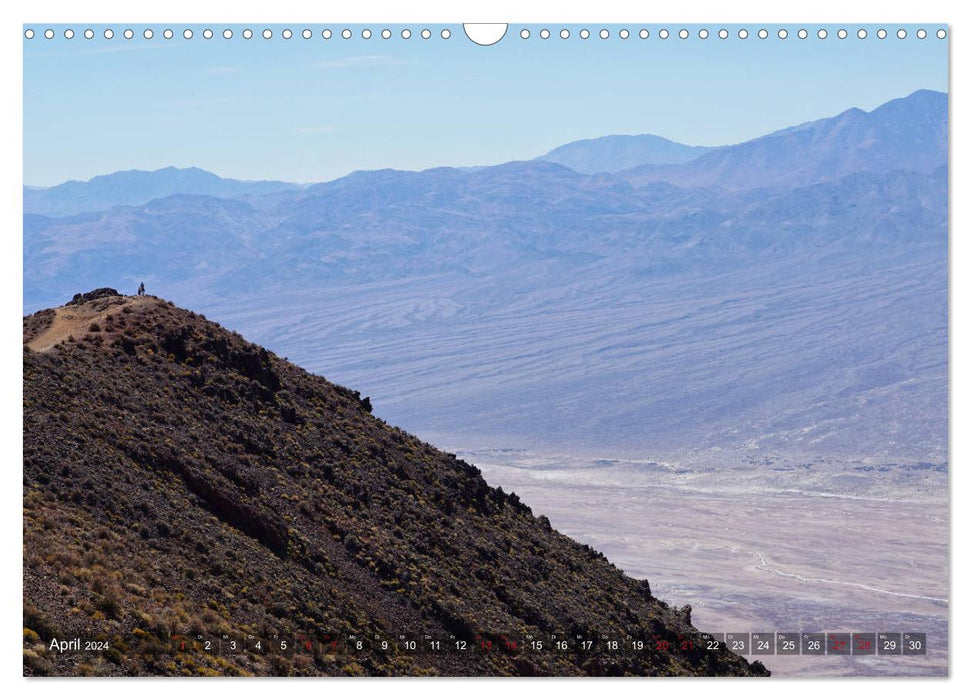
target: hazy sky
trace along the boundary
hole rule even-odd
[[[331,39],[320,38],[323,26],[311,25],[313,39],[301,39],[302,25],[295,25],[293,39],[281,39],[282,26],[273,26],[273,37],[242,38],[243,26],[231,25],[233,39],[221,38],[225,25],[211,25],[217,34],[207,41],[196,24],[192,40],[182,38],[183,25],[153,25],[154,38],[143,38],[144,25],[134,25],[134,39],[123,39],[124,26],[112,25],[116,37],[106,41],[101,25],[73,25],[75,38],[63,39],[64,26],[55,26],[56,39],[42,38],[43,25],[32,40],[24,39],[24,183],[49,185],[124,169],[198,166],[227,177],[321,182],[360,169],[488,164],[535,157],[564,142],[608,134],[652,133],[689,144],[715,145],[733,143],[853,107],[868,109],[921,88],[947,90],[947,41],[935,38],[938,25],[927,25],[928,38],[916,39],[916,26],[906,26],[908,36],[877,38],[877,27],[867,25],[868,39],[856,39],[857,25],[845,25],[851,36],[841,41],[832,25],[808,25],[809,38],[797,39],[798,25],[786,25],[790,37],[781,41],[774,25],[767,40],[757,38],[758,25],[746,25],[750,37],[740,40],[733,25],[729,39],[697,38],[698,26],[689,26],[690,38],[658,37],[660,27],[648,25],[650,38],[641,40],[634,25],[629,39],[618,38],[619,26],[610,26],[610,39],[600,39],[593,24],[589,40],[578,37],[581,26],[569,25],[570,39],[560,39],[557,24],[550,39],[540,39],[540,25],[512,25],[497,46],[479,47],[466,38],[460,25],[450,25],[451,39],[440,39],[441,25],[428,25],[433,38],[420,39],[421,25],[409,25],[413,37],[403,40],[400,26],[392,26],[393,38],[381,39],[379,25],[371,25],[372,39],[361,39],[362,26],[353,27],[353,39],[342,39],[337,25]],[[90,41],[80,34],[89,26],[96,32]],[[826,40],[815,36],[821,26],[829,31]],[[162,38],[166,26],[175,31],[173,39]],[[518,35],[524,26],[532,33],[526,41]]]

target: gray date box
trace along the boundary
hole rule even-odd
[[[766,655],[776,654],[775,637],[775,633],[763,632],[765,633],[751,633],[751,653],[755,655],[765,654]]]
[[[902,636],[902,655],[926,655],[926,633],[904,633]]]
[[[902,637],[901,633],[882,632],[877,634],[877,651],[878,655],[902,655]]]
[[[725,635],[722,633],[703,633],[702,638],[705,652],[706,651],[714,653],[723,650],[725,647]]]
[[[829,633],[827,636],[827,653],[831,655],[850,655],[852,651],[851,644],[851,633]]]
[[[725,638],[725,645],[728,650],[736,654],[743,655],[751,654],[750,633],[726,633]]]
[[[875,655],[877,647],[877,641],[875,633],[854,633],[852,637],[852,655]]]
[[[800,642],[800,633],[777,633],[776,638],[776,653],[780,655],[798,655],[801,653]]]
[[[803,633],[801,636],[801,653],[805,655],[825,655],[826,651],[826,635],[822,633]]]

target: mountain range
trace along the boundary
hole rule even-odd
[[[121,205],[137,205],[168,196],[187,193],[227,198],[253,196],[282,191],[297,191],[301,186],[291,183],[272,181],[244,181],[223,178],[196,167],[184,168],[167,167],[155,171],[129,170],[98,176],[86,181],[69,181],[50,188],[24,187],[24,214],[41,214],[49,216],[61,216],[98,211]]]
[[[805,185],[835,179],[856,172],[886,172],[896,170],[931,172],[947,159],[947,94],[923,89],[905,98],[894,99],[869,112],[854,108],[835,116],[784,129],[737,145],[718,147],[688,146],[654,135],[611,135],[563,144],[534,160],[555,163],[582,174],[619,173],[622,179],[637,185],[658,181],[690,187],[718,187],[734,189]],[[223,178],[198,168],[168,168],[152,171],[130,170],[99,176],[87,181],[69,181],[54,187],[24,187],[24,214],[59,216],[104,210],[121,205],[138,205],[179,193],[234,198],[301,191],[304,185],[278,181],[245,181]],[[372,174],[364,170],[350,176],[355,183]],[[484,168],[457,169],[474,172]]]
[[[230,197],[190,189],[149,200],[63,216],[37,208],[24,216],[24,308],[31,312],[112,280],[131,291],[143,280],[151,291],[198,308],[298,363],[368,392],[381,416],[422,434],[614,451],[675,450],[701,445],[947,462],[947,94],[920,91],[867,112],[855,109],[738,144],[699,152],[652,137],[616,137],[569,144],[540,159],[479,168],[357,172],[334,181],[300,188],[273,183]]]

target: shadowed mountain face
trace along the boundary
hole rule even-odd
[[[176,194],[190,194],[223,197],[256,196],[276,192],[298,190],[298,186],[291,183],[272,181],[249,182],[223,178],[201,169],[170,167],[154,171],[129,170],[96,177],[84,182],[70,181],[51,188],[24,188],[24,213],[51,216],[61,216],[105,210],[118,205],[140,205],[156,199]]]
[[[557,674],[738,675],[765,674],[764,669],[726,652],[707,653],[686,609],[674,610],[652,596],[647,582],[628,578],[600,554],[557,533],[515,496],[487,486],[475,467],[439,451],[373,416],[369,400],[301,369],[196,314],[151,296],[124,297],[103,288],[61,307],[24,318],[24,611],[26,674],[484,674],[488,675]],[[614,635],[619,639],[691,639],[695,650],[656,651],[653,646],[594,659],[581,653],[516,655],[476,653],[330,652],[174,656],[171,635],[224,635],[234,639],[301,634],[310,639],[391,638],[400,633],[500,642],[501,636]],[[55,656],[46,650],[51,640],[82,636],[112,641],[112,651],[92,657]]]
[[[646,165],[680,164],[694,160],[712,149],[708,147],[684,145],[658,136],[646,135],[614,135],[572,142],[556,148],[535,160],[554,162],[582,173],[616,172]]]

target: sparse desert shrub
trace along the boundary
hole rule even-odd
[[[122,665],[124,661],[124,657],[120,651],[114,647],[110,647],[101,652],[104,658],[113,663],[118,665]]]
[[[42,639],[48,641],[58,636],[59,632],[44,612],[32,605],[25,602],[23,609],[23,627],[33,631]]]
[[[108,618],[115,619],[119,616],[121,609],[120,603],[115,596],[110,594],[99,597],[95,605],[96,609],[104,614]]]
[[[51,670],[50,662],[42,658],[37,652],[32,649],[23,649],[23,663],[24,667],[30,670],[34,675],[41,676],[45,676],[49,674]]]

